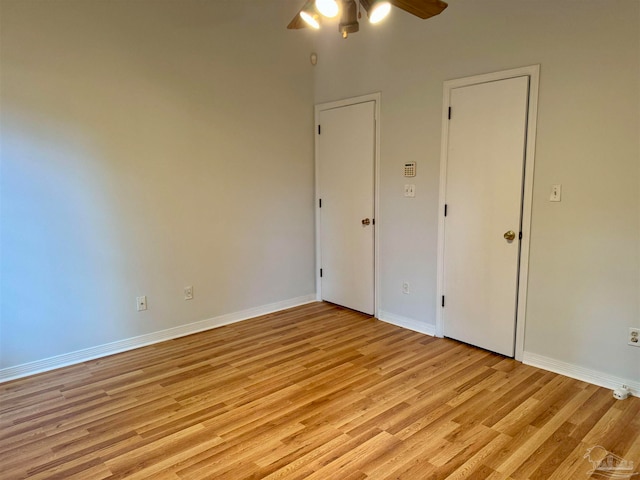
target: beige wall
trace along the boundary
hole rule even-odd
[[[442,86],[444,80],[541,63],[538,128],[525,351],[548,358],[640,382],[640,349],[626,346],[627,327],[640,326],[640,210],[639,185],[640,3],[635,0],[534,0],[451,0],[449,8],[440,16],[423,22],[394,8],[390,22],[374,27],[363,23],[361,32],[343,41],[334,29],[322,31],[318,39],[319,62],[316,71],[315,102],[325,102],[377,91],[381,92],[381,177],[380,206],[381,309],[396,316],[434,326],[436,307],[437,209],[440,151]],[[416,199],[403,198],[402,162],[417,161]],[[563,202],[547,202],[551,184],[563,184]],[[411,282],[412,295],[403,295],[400,289],[404,280]]]
[[[439,17],[424,22],[395,9],[388,22],[342,40],[335,30],[293,33],[284,29],[299,1],[214,0],[210,1],[0,0],[0,39],[2,316],[0,326],[3,368],[312,293],[314,289],[312,104],[382,91],[381,186],[381,309],[429,327],[435,325],[437,212],[442,84],[447,79],[533,64],[542,64],[525,351],[639,382],[640,349],[626,346],[627,327],[640,325],[640,4],[635,0],[451,0],[449,9]],[[402,162],[418,161],[416,199],[403,198]],[[563,183],[563,202],[554,205],[547,201],[550,184]],[[135,313],[134,297],[146,293],[150,311]],[[181,299],[184,285],[194,285],[196,298],[189,303]],[[320,57],[314,69],[307,60],[313,44]],[[411,296],[400,293],[404,280],[411,282]]]
[[[294,40],[285,26],[297,2],[211,1],[1,0],[2,272],[1,367],[12,366],[314,293],[313,150],[312,68],[308,62],[309,38],[303,33]],[[147,294],[149,311],[135,312],[135,296]],[[193,284],[195,299],[184,302],[182,287]]]

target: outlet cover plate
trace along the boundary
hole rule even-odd
[[[631,327],[629,328],[628,345],[633,346],[640,347],[640,328],[635,328]]]
[[[139,296],[136,298],[137,306],[137,311],[142,311],[147,310],[147,301],[146,296]]]

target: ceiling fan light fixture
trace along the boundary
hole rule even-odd
[[[386,18],[393,6],[421,19],[427,19],[440,14],[448,7],[447,3],[442,0],[304,0],[304,5],[287,25],[287,29],[298,29],[309,27],[319,30],[323,18],[328,18],[320,12],[321,8],[327,16],[332,16],[338,7],[336,15],[339,19],[339,31],[345,39],[349,34],[357,32],[359,28],[358,22],[361,17],[361,10],[365,10],[371,23],[378,23]],[[361,9],[357,6],[361,4]]]
[[[388,16],[391,10],[391,6],[390,2],[383,0],[378,0],[373,2],[369,11],[368,10],[368,15],[370,23],[374,24],[378,23]]]
[[[339,30],[343,37],[343,38],[347,38],[349,33],[354,33],[359,31],[359,25],[357,17],[358,15],[356,2],[353,0],[344,0],[343,9],[339,25]]]
[[[312,28],[316,30],[320,28],[319,17],[318,15],[305,10],[301,10],[303,11],[300,11],[300,16],[305,23]]]
[[[328,18],[333,18],[337,16],[339,12],[339,6],[336,0],[315,0],[315,6],[318,11],[324,16]]]

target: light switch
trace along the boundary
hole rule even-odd
[[[406,184],[404,187],[404,196],[407,197],[415,197],[415,185],[413,184]]]
[[[561,184],[555,184],[557,185],[552,185],[550,194],[549,201],[554,202],[560,202],[561,200],[562,186]]]

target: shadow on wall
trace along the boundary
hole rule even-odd
[[[2,274],[1,297],[1,366],[20,364],[29,356],[28,351],[58,353],[51,341],[63,333],[70,348],[83,348],[84,329],[103,330],[107,338],[115,325],[90,319],[116,317],[114,298],[119,279],[127,275],[133,266],[123,253],[121,233],[116,226],[113,204],[104,189],[109,178],[101,163],[100,152],[92,151],[91,136],[74,125],[63,125],[58,119],[51,120],[15,111],[3,104],[1,236],[2,253],[0,266]]]

